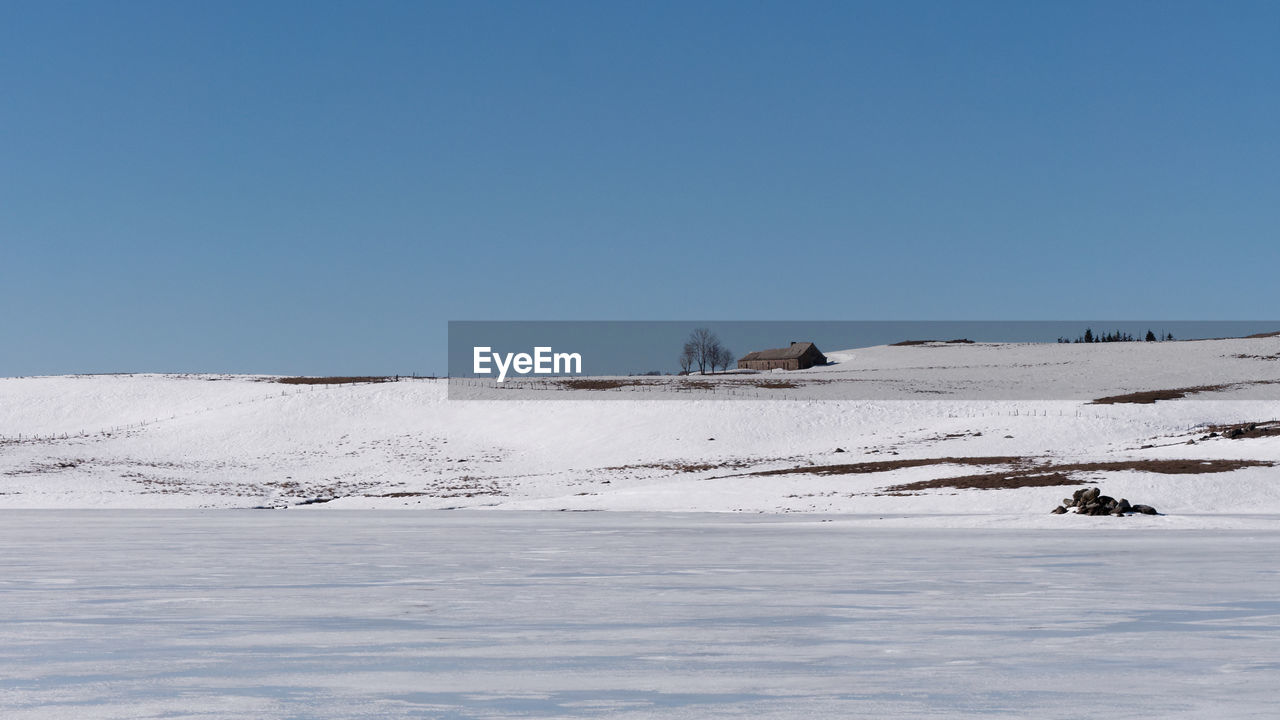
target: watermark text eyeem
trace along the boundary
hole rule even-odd
[[[473,351],[473,372],[478,375],[491,375],[495,366],[498,374],[496,382],[503,382],[509,371],[521,375],[532,374],[582,374],[582,359],[580,353],[555,353],[551,347],[536,346],[532,355],[528,353],[496,353],[488,346],[474,346]]]

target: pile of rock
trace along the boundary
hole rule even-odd
[[[1229,425],[1208,426],[1208,433],[1199,438],[1199,441],[1206,441],[1214,438],[1239,439],[1268,437],[1280,435],[1280,421],[1271,420],[1259,423],[1252,422]],[[1193,444],[1193,440],[1188,442]]]
[[[1153,515],[1158,514],[1155,508],[1147,505],[1136,504],[1131,505],[1127,499],[1118,499],[1103,495],[1098,487],[1076,490],[1071,498],[1062,500],[1062,504],[1051,510],[1052,514],[1066,514],[1070,508],[1076,509],[1076,514],[1124,516],[1133,513],[1137,513]]]

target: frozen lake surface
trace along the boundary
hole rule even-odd
[[[1024,717],[1029,718],[1273,717],[1280,700],[1280,528],[1243,531],[1149,528],[1045,530],[877,527],[873,518],[599,513],[134,510],[0,512],[0,716],[7,718],[582,718]]]

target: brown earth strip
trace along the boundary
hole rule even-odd
[[[914,482],[883,488],[886,493],[906,493],[939,488],[972,489],[1001,489],[1086,484],[1087,480],[1080,478],[1080,474],[1094,472],[1133,471],[1166,474],[1213,474],[1233,471],[1249,467],[1271,467],[1276,464],[1270,461],[1248,460],[1132,460],[1121,461],[1040,465],[1006,472],[997,472]]]
[[[907,459],[846,464],[805,466],[748,473],[753,476],[769,476],[795,474],[834,475],[880,473],[899,469],[937,465],[1018,465],[1032,462],[1029,458],[1018,456],[989,456],[987,457],[952,457]]]
[[[785,380],[761,380],[745,383],[748,385],[765,389],[794,389],[802,386],[794,382]]]
[[[1230,439],[1259,438],[1280,435],[1280,421],[1274,421],[1244,423],[1225,425],[1215,425],[1207,427],[1206,432],[1217,434]],[[1208,439],[1207,436],[1201,439]]]
[[[1192,394],[1215,392],[1260,385],[1280,384],[1280,380],[1268,379],[1222,384],[1209,385],[1163,390],[1143,391],[1094,399],[1090,404],[1151,404],[1161,400],[1181,399]]]
[[[695,380],[681,379],[669,382],[638,378],[569,378],[553,381],[561,387],[570,390],[610,390],[628,387],[654,387],[674,390],[689,389],[710,390],[716,385],[712,382],[705,380]],[[518,384],[512,386],[519,388]],[[720,383],[727,388],[725,383]]]
[[[1229,384],[1209,385],[1163,390],[1143,391],[1119,395],[1103,397],[1093,400],[1090,404],[1100,405],[1105,404],[1152,404],[1160,400],[1168,400],[1181,399],[1191,394],[1222,391],[1234,386]]]
[[[652,385],[657,383],[649,381],[625,379],[568,379],[558,381],[559,385],[566,389],[573,390],[610,390],[623,387]]]
[[[679,379],[671,381],[657,381],[639,378],[570,378],[553,381],[561,387],[570,390],[612,390],[627,387],[652,387],[677,391],[685,389],[707,390],[752,387],[764,389],[795,389],[803,386],[799,383],[791,380],[779,379],[739,379],[721,380]],[[806,381],[809,384],[831,382],[819,379]],[[511,386],[519,388],[518,383]]]
[[[618,471],[652,469],[658,469],[681,473],[694,473],[720,469],[739,469],[750,465],[751,461],[731,461],[727,460],[716,463],[699,463],[680,461],[653,463],[636,464],[606,467],[601,469],[607,471]]]
[[[944,341],[938,340],[908,340],[892,343],[890,347],[914,346],[930,344],[973,344],[974,341],[962,338]]]
[[[426,497],[431,496],[431,493],[425,492],[420,492],[402,491],[400,492],[395,492],[379,494],[367,494],[363,497],[388,498]]]
[[[321,385],[392,382],[394,378],[387,376],[334,376],[332,377],[286,377],[275,379],[277,383],[300,385]]]
[[[1035,458],[1020,456],[989,456],[985,457],[952,457],[907,459],[834,465],[806,466],[747,473],[751,476],[774,476],[796,474],[825,475],[872,474],[907,468],[946,465],[990,466],[997,465],[1013,466],[1012,469],[907,483],[883,488],[882,493],[900,494],[940,488],[971,489],[1001,489],[1085,484],[1088,480],[1079,476],[1096,472],[1132,471],[1165,474],[1208,474],[1229,472],[1249,467],[1273,467],[1275,462],[1256,460],[1193,460],[1173,459],[1133,460],[1075,463],[1046,463]]]

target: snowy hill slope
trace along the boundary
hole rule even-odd
[[[487,507],[515,509],[735,511],[942,514],[1040,524],[1115,522],[1113,518],[1057,518],[1045,514],[1065,494],[1094,481],[1108,494],[1153,505],[1172,517],[1247,513],[1280,514],[1280,467],[1261,465],[1218,472],[1169,473],[1159,460],[1280,462],[1280,436],[1264,424],[1280,416],[1280,404],[1269,394],[1280,382],[1280,337],[1242,340],[1100,345],[929,345],[856,349],[833,354],[844,361],[805,372],[699,377],[693,390],[668,377],[638,392],[624,384],[612,390],[511,390],[424,380],[348,385],[286,386],[266,377],[144,375],[0,379],[0,507],[284,507],[321,499],[307,508],[404,507]],[[1185,397],[1148,404],[1090,404],[1087,398],[1169,388],[1200,388]],[[955,487],[899,488],[912,483],[958,477],[997,484],[996,490]],[[1202,439],[1211,425],[1265,423],[1246,437]],[[850,386],[867,386],[869,376],[893,393],[869,399],[843,399]],[[981,464],[946,462],[946,458],[991,458]],[[516,399],[461,400],[468,394]]]

